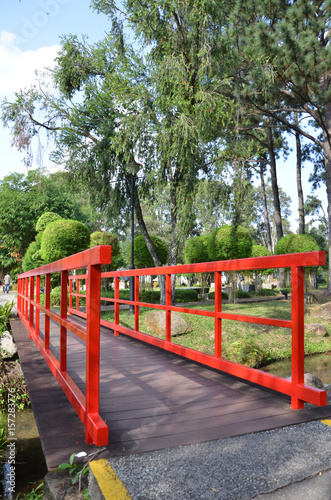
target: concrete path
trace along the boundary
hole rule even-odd
[[[131,499],[136,500],[246,500],[254,499],[269,500],[331,500],[331,420],[325,423],[318,421],[242,436],[164,450],[156,452],[108,459],[110,465],[126,488]]]
[[[14,300],[15,304],[15,306],[13,310],[12,309],[12,314],[16,314],[17,312],[16,308],[17,294],[13,292],[10,291],[8,294],[3,292],[2,289],[2,287],[0,287],[0,305],[3,306],[5,305],[7,301],[10,301]]]

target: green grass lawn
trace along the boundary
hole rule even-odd
[[[289,358],[291,354],[291,329],[256,324],[239,322],[231,320],[222,320],[222,358],[247,364],[251,364],[245,359],[245,355],[242,351],[242,346],[248,346],[252,349],[260,352],[258,365],[263,365],[275,360]],[[177,344],[195,349],[208,354],[214,355],[214,318],[182,313],[180,314],[190,325],[193,331],[173,337],[172,341]],[[231,304],[223,304],[223,311],[255,316],[291,320],[291,301],[272,301],[266,302]],[[305,339],[305,354],[321,353],[331,351],[331,336],[320,338],[306,334]],[[150,309],[140,308],[140,331],[157,337],[164,338],[164,336],[155,334],[148,326],[145,320],[145,314]],[[311,313],[305,317],[305,324],[318,323],[324,325],[331,334],[331,321],[322,320],[314,316],[314,308],[311,308]],[[134,327],[134,316],[130,316],[128,310],[120,310],[120,324],[132,328]],[[214,304],[209,305],[192,305],[191,308],[197,308],[207,310],[214,310]],[[102,318],[113,322],[113,312],[102,312]]]

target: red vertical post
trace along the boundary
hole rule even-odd
[[[292,283],[292,382],[294,394],[291,398],[291,408],[296,410],[304,407],[304,402],[296,397],[296,385],[304,383],[304,267],[292,267],[291,271]]]
[[[88,284],[86,292],[87,298],[87,305],[86,309],[87,317],[86,374],[86,413],[99,413],[99,385],[100,363],[100,301],[101,293],[100,289],[101,285],[101,265],[88,266]],[[90,444],[94,441],[86,430],[85,435],[85,440]]]
[[[67,319],[67,304],[68,282],[68,271],[61,271],[61,285],[60,308],[60,315],[61,319]],[[67,328],[60,324],[60,372],[67,372]]]
[[[51,281],[51,275],[46,273],[45,278],[45,306],[46,312],[45,317],[45,337],[44,341],[45,345],[45,350],[49,350],[50,341],[49,343],[50,325],[50,319],[47,313],[47,312],[50,308],[50,303]]]
[[[37,304],[35,312],[35,334],[38,338],[39,337],[40,323],[40,311]],[[40,276],[36,276],[36,303],[39,304],[40,304]]]
[[[25,305],[25,318],[27,322],[28,320],[29,306],[28,308],[29,302],[28,300],[29,296],[29,278],[26,278],[25,281],[25,298],[26,296]]]
[[[20,312],[20,280],[18,277],[17,284],[17,296],[16,307],[18,312]]]
[[[222,350],[222,319],[216,315],[222,311],[222,276],[221,272],[215,272],[215,354],[214,354],[216,358],[221,358]]]
[[[139,302],[139,276],[135,276],[134,279],[134,286],[135,292],[134,296],[135,298],[135,302]],[[135,330],[138,331],[139,331],[139,306],[135,304],[135,308],[134,306],[135,312]]]
[[[17,310],[20,314],[21,310],[21,296],[20,298],[21,290],[21,279],[18,279],[17,297]]]
[[[115,289],[114,296],[115,300],[114,307],[114,324],[117,325],[119,324],[119,302],[118,304],[119,296],[119,278],[117,277],[115,277]],[[117,336],[120,334],[118,332],[115,328],[114,330],[114,335]]]
[[[79,294],[80,292],[80,280],[78,279],[76,283],[76,293]],[[79,308],[79,297],[80,296],[76,295],[76,309],[78,312]]]
[[[29,289],[29,327],[31,331],[33,329],[34,317],[34,308],[33,304],[34,298],[34,276],[31,276],[30,278]]]
[[[171,311],[167,308],[172,305],[171,304],[171,275],[167,273],[166,278],[166,340],[167,342],[171,342]]]
[[[69,309],[72,309],[72,304],[73,300],[72,293],[73,285],[72,287],[73,281],[72,279],[69,279]],[[70,315],[73,313],[69,312],[69,316]]]

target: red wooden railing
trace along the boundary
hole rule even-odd
[[[101,265],[111,262],[111,246],[100,246],[74,255],[19,275],[18,282],[17,311],[19,315],[48,365],[74,408],[85,427],[85,440],[90,444],[94,443],[99,446],[108,444],[108,427],[99,414],[100,329],[100,300],[101,278]],[[67,316],[67,292],[69,271],[86,267],[89,278],[87,282],[86,298],[88,306],[86,310],[86,328]],[[79,388],[68,374],[67,367],[67,329],[86,342],[86,370],[85,395]],[[61,273],[61,298],[60,313],[50,309],[51,273]],[[60,325],[60,337],[59,360],[50,349],[50,318]],[[40,276],[45,276],[45,306],[40,304]],[[44,338],[40,338],[40,311],[45,314],[44,332]]]
[[[325,265],[325,252],[313,252],[184,265],[101,273],[101,264],[110,263],[110,247],[97,247],[92,249],[21,275],[18,281],[18,311],[29,332],[56,376],[86,427],[86,440],[103,446],[108,438],[108,430],[98,414],[99,370],[99,327],[91,328],[101,324],[113,330],[115,335],[122,333],[192,360],[290,396],[292,409],[302,409],[305,401],[319,406],[326,405],[326,391],[304,385],[304,266]],[[292,311],[291,320],[265,318],[222,312],[222,272],[277,268],[291,268],[292,290]],[[222,319],[285,327],[292,330],[292,379],[288,380],[262,371],[222,359]],[[174,343],[171,337],[171,311],[213,317],[215,321],[215,341],[214,356],[203,353]],[[215,273],[215,306],[213,311],[171,305],[171,275],[190,273]],[[86,388],[86,397],[80,392],[66,372],[66,328],[87,341]],[[139,276],[164,275],[166,279],[166,305],[139,302]],[[139,310],[142,306],[166,311],[166,331],[165,340],[143,333],[139,329]],[[49,336],[45,322],[45,342],[39,338],[39,310],[45,312],[48,323],[50,318],[55,319],[61,326],[61,341],[60,362],[56,360],[49,351]],[[61,302],[60,315],[50,310],[50,273],[61,271]],[[134,276],[135,301],[119,299],[119,279]],[[134,306],[134,330],[120,324],[120,304],[130,305]],[[115,285],[114,298],[100,297],[100,278],[113,278]],[[100,299],[114,305],[114,322],[100,320]],[[45,307],[40,305],[40,277],[46,275],[46,296]],[[67,319],[67,313],[80,316],[87,319],[86,332],[71,319]],[[87,267],[87,273],[73,274],[69,275],[67,271]],[[86,285],[86,295],[81,293],[79,284],[83,281]],[[87,301],[83,311],[79,306],[82,297]],[[69,306],[67,309],[67,290],[69,280]],[[34,276],[36,276],[36,296],[34,300]],[[76,298],[76,307],[73,306],[73,298]],[[32,325],[35,311],[35,326]],[[72,286],[76,282],[76,291]]]

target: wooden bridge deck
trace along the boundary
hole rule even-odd
[[[331,416],[331,405],[296,411],[290,410],[290,398],[283,395],[202,366],[122,335],[117,337],[103,328],[101,335],[100,414],[109,426],[109,444],[102,457],[144,452],[256,432]],[[84,441],[84,428],[35,345],[28,337],[27,331],[19,318],[11,318],[11,325],[32,404],[48,469],[52,470],[60,464],[67,461],[73,452],[85,451],[91,454],[99,449],[94,446],[88,446]],[[85,386],[85,343],[68,331],[68,372],[83,391]],[[52,349],[56,352],[59,334],[58,324],[52,323],[51,332]]]

